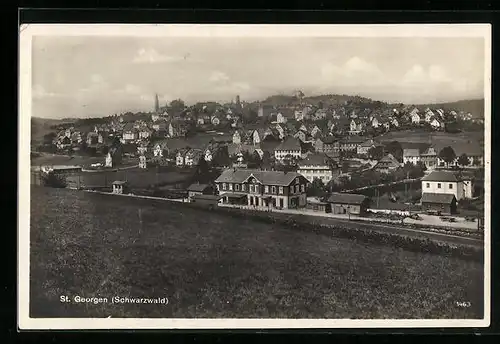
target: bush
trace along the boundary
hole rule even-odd
[[[56,188],[64,188],[67,186],[66,179],[62,176],[58,175],[53,172],[48,172],[50,173],[43,174],[41,175],[42,183],[44,186]]]

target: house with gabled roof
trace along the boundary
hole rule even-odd
[[[300,208],[305,207],[307,201],[306,192],[308,182],[306,178],[297,172],[267,171],[234,168],[225,170],[215,181],[219,194],[222,198],[223,204],[235,204],[252,206],[258,209],[280,208],[284,209],[289,208]]]
[[[392,154],[386,154],[382,159],[378,161],[378,163],[372,168],[376,171],[384,173],[388,173],[400,167],[402,165],[395,158]]]
[[[445,125],[444,121],[440,120],[437,116],[433,116],[435,117],[432,117],[428,123],[429,123],[431,127],[435,130],[443,129],[445,126]]]
[[[274,153],[276,160],[280,161],[284,160],[288,156],[298,159],[300,159],[302,155],[302,148],[300,142],[297,138],[291,137],[289,136],[276,148]]]
[[[330,205],[332,214],[336,214],[357,215],[364,215],[366,212],[369,205],[369,198],[366,196],[361,194],[341,193],[332,193],[327,200]]]
[[[373,140],[372,138],[366,140],[359,145],[357,147],[357,155],[360,156],[367,156],[371,148],[381,145]]]
[[[459,172],[435,170],[421,179],[422,187],[422,194],[443,194],[454,195],[457,201],[467,198],[472,198],[473,194],[473,178],[467,175],[459,173]]]
[[[427,108],[424,113],[424,118],[425,122],[429,123],[433,120],[432,119],[436,117],[436,115],[431,109]]]
[[[322,181],[325,185],[340,174],[340,167],[338,163],[326,154],[322,153],[312,153],[314,154],[309,154],[306,158],[298,163],[298,168],[297,172],[304,176],[309,182],[313,182],[316,178]]]

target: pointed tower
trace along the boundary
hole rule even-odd
[[[155,94],[155,112],[158,113],[160,109],[159,108],[159,101],[158,94]]]

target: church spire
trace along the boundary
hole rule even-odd
[[[155,94],[155,112],[158,113],[159,111],[159,101],[158,94]]]

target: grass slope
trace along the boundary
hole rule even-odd
[[[476,263],[422,253],[413,253],[382,246],[365,245],[351,241],[323,236],[308,232],[294,231],[279,225],[268,225],[162,202],[65,190],[33,187],[31,198],[31,305],[31,317],[151,317],[342,318],[478,318],[482,316],[483,265]],[[103,296],[169,297],[169,305],[78,304],[58,302],[60,295]],[[456,307],[455,301],[471,301],[470,308]]]

